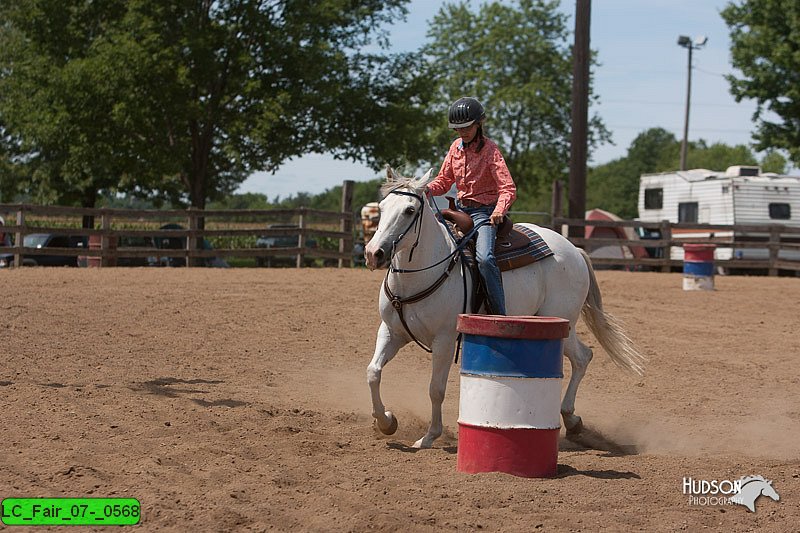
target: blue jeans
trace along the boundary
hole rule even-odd
[[[505,299],[501,274],[494,255],[494,247],[496,239],[496,227],[491,223],[490,218],[495,206],[484,206],[475,208],[459,206],[464,212],[470,215],[476,226],[483,221],[488,221],[477,230],[476,251],[476,257],[479,271],[485,283],[491,314],[506,315]]]

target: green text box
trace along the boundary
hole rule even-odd
[[[0,504],[0,521],[6,525],[133,525],[139,523],[141,516],[141,507],[139,501],[133,498],[4,498]]]

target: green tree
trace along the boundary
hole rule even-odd
[[[703,139],[691,145],[687,157],[689,168],[702,168],[719,171],[723,171],[730,166],[739,165],[756,165],[759,163],[748,146],[744,145],[739,145],[731,146],[721,143],[715,143],[709,146]]]
[[[244,209],[253,210],[259,210],[268,209],[271,207],[266,195],[259,193],[236,193],[224,197],[209,204],[209,208],[217,210],[234,209],[240,210]]]
[[[638,135],[632,142],[625,157],[589,169],[587,181],[587,208],[602,208],[624,218],[633,218],[637,216],[637,203],[640,174],[674,169],[678,160],[680,144],[673,134],[662,128],[651,128]]]
[[[788,163],[785,157],[777,151],[770,151],[762,158],[761,164],[762,172],[769,172],[779,174],[786,174]]]
[[[388,56],[376,51],[387,44],[385,33],[374,30],[404,15],[406,0],[299,0],[290,2],[258,0],[146,0],[94,2],[79,0],[21,0],[0,5],[0,123],[19,137],[32,167],[29,186],[51,195],[53,201],[77,201],[92,206],[99,190],[116,189],[202,208],[207,201],[230,192],[255,170],[273,171],[289,158],[313,151],[333,151],[338,157],[363,160],[378,168],[387,162],[416,158],[429,147],[415,132],[425,121],[428,90],[419,74],[420,61],[412,55]]]
[[[44,1],[0,2],[0,101],[0,122],[6,133],[14,139],[10,154],[11,173],[3,172],[3,189],[13,188],[43,203],[57,201],[93,207],[99,190],[116,184],[116,160],[108,145],[115,133],[106,117],[111,110],[109,98],[103,96],[107,88],[101,68],[91,56],[92,37],[110,22],[108,16],[121,7],[119,2],[108,2],[104,9],[98,8],[97,3]],[[24,175],[26,183],[18,182]]]
[[[14,163],[15,154],[17,150],[18,143],[11,136],[7,134],[4,128],[0,124],[0,203],[11,203],[14,199],[19,191],[19,174],[20,170],[19,165]]]
[[[445,4],[433,19],[428,34],[430,42],[424,49],[438,90],[437,104],[431,108],[439,117],[439,127],[431,136],[440,148],[434,165],[440,165],[444,150],[454,136],[446,130],[446,107],[458,97],[470,95],[479,98],[487,109],[486,133],[500,146],[518,187],[518,199],[514,209],[542,208],[548,205],[551,180],[564,176],[569,161],[572,63],[572,52],[566,16],[558,11],[558,1],[519,0],[511,4],[492,2],[481,5],[474,13],[467,2]],[[590,118],[590,148],[607,139],[608,134],[597,115]]]
[[[730,29],[732,66],[741,71],[741,76],[729,75],[730,90],[736,100],[753,99],[758,104],[753,117],[757,124],[757,130],[754,136],[756,150],[778,149],[786,151],[795,164],[800,164],[800,4],[795,0],[744,0],[737,2],[730,2],[720,14]],[[773,114],[778,120],[771,120]]]

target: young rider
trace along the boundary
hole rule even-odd
[[[505,300],[501,276],[493,251],[496,238],[496,230],[516,197],[516,188],[503,157],[495,143],[484,136],[482,124],[485,118],[484,108],[476,98],[462,96],[451,105],[448,115],[449,126],[460,136],[452,143],[438,175],[427,187],[428,193],[433,196],[441,195],[449,191],[454,182],[458,191],[457,201],[460,208],[471,216],[476,226],[480,223],[489,221],[477,230],[476,255],[479,270],[485,282],[488,295],[490,313],[506,315]]]

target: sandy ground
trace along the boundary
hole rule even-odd
[[[373,430],[365,370],[374,349],[381,272],[327,269],[33,269],[0,271],[3,293],[0,299],[0,497],[136,497],[143,505],[142,531],[308,530],[325,531],[395,530],[400,531],[478,530],[501,531],[651,531],[655,530],[796,531],[800,526],[800,278],[716,277],[716,292],[683,292],[680,274],[598,272],[607,310],[625,322],[632,337],[650,359],[647,377],[640,379],[619,372],[581,323],[579,329],[596,353],[578,396],[577,410],[588,427],[583,442],[561,441],[557,479],[525,479],[499,473],[472,475],[457,472],[458,367],[452,368],[445,406],[446,432],[432,450],[416,451],[408,446],[423,434],[428,421],[429,357],[417,347],[407,346],[384,372],[384,400],[399,417],[400,431],[388,438]],[[682,479],[736,479],[753,473],[771,480],[782,499],[759,498],[755,514],[740,506],[694,506],[682,491]]]

